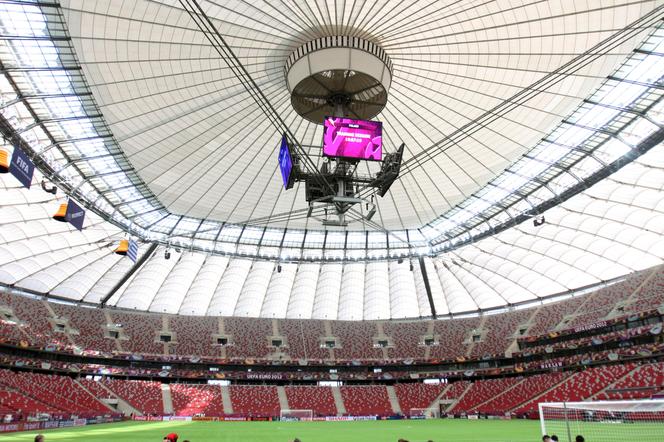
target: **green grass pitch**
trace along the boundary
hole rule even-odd
[[[130,422],[44,431],[46,442],[56,441],[89,442],[161,442],[164,435],[176,431],[180,436],[180,442],[188,439],[192,442],[291,442],[296,436],[304,442],[395,442],[401,437],[411,442],[424,442],[430,440],[437,442],[532,442],[541,440],[539,421],[514,420],[510,421],[492,420],[444,420],[369,421],[347,422]],[[577,431],[584,433],[588,442],[620,442],[624,441],[655,442],[664,441],[661,423],[610,424],[594,423],[586,423],[570,427],[572,439]],[[0,442],[33,442],[35,432],[0,434]],[[565,425],[552,422],[550,430],[557,432],[562,442],[567,442]]]
[[[540,440],[540,429],[538,421],[490,421],[442,420],[367,421],[349,422],[158,422],[154,423],[131,422],[45,431],[46,442],[56,441],[117,442],[161,442],[164,435],[173,431],[178,433],[181,441],[188,439],[193,442],[291,442],[296,436],[304,442],[395,442],[400,438],[404,438],[411,442],[440,441],[469,442],[531,442]],[[24,442],[33,440],[35,432],[0,435],[0,442]]]

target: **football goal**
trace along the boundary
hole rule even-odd
[[[411,408],[408,413],[408,417],[412,419],[430,419],[439,417],[439,410],[431,408]]]
[[[539,403],[539,412],[542,434],[557,435],[560,442],[574,442],[577,435],[582,435],[587,442],[598,441],[606,441],[610,442],[627,441],[652,442],[664,440],[664,400],[658,400],[600,401]]]
[[[310,409],[281,409],[280,412],[280,421],[311,421],[313,417],[313,411]]]

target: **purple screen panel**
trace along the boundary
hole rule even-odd
[[[333,157],[341,157],[358,159],[380,161],[382,160],[382,122],[358,120],[347,118],[327,117],[324,122],[324,138],[323,155]]]

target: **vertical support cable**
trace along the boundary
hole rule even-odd
[[[436,320],[437,316],[430,286],[426,268],[424,260],[422,256],[421,256],[418,258],[422,276],[424,281],[426,291],[429,302],[431,312],[431,316]]]

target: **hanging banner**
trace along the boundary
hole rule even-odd
[[[130,238],[128,246],[127,255],[134,263],[137,261],[138,251],[138,247],[137,242]]]
[[[67,208],[65,216],[65,220],[79,230],[79,231],[83,229],[83,225],[85,216],[85,210],[79,206],[71,199],[68,202]]]
[[[35,167],[33,163],[19,148],[15,148],[11,160],[9,169],[10,173],[16,177],[21,183],[25,187],[29,189],[31,185]]]

